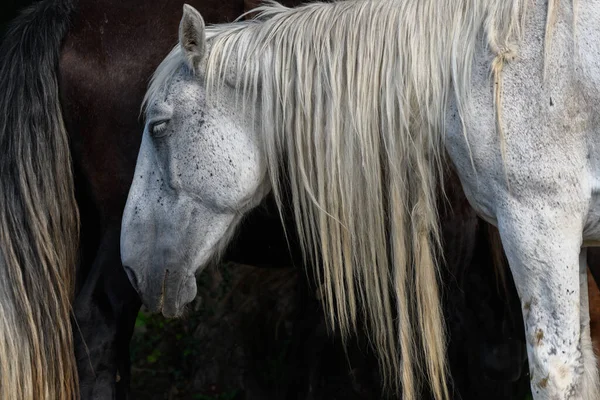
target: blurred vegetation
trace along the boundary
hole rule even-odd
[[[198,282],[198,295],[183,318],[168,320],[159,315],[152,315],[142,308],[138,316],[131,349],[133,362],[132,375],[132,398],[155,399],[234,400],[249,398],[245,392],[250,390],[272,396],[286,380],[284,361],[289,347],[291,330],[279,324],[285,321],[275,321],[287,312],[275,304],[285,292],[292,292],[295,272],[290,270],[272,271],[268,274],[252,267],[225,264],[218,267],[211,267],[200,275]],[[261,313],[261,303],[265,301],[272,303]],[[249,385],[261,387],[249,389]],[[285,308],[285,299],[280,304]]]

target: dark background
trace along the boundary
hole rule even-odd
[[[8,23],[17,15],[18,11],[25,7],[34,2],[33,0],[0,0],[0,35],[3,36],[6,29]]]

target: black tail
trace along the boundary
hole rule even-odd
[[[74,357],[70,315],[79,233],[79,219],[74,194],[72,170],[68,139],[61,113],[57,73],[61,44],[68,28],[69,19],[74,7],[74,0],[42,0],[24,12],[10,25],[0,49],[0,399],[70,400],[78,397],[77,374]]]

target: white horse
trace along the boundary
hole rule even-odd
[[[597,370],[589,335],[585,244],[600,240],[600,199],[597,195],[600,164],[600,0],[576,2],[508,0],[353,0],[288,9],[274,3],[260,8],[257,20],[206,28],[198,11],[186,6],[180,28],[180,43],[158,68],[146,98],[147,123],[123,220],[122,259],[145,304],[167,316],[177,316],[196,294],[194,275],[226,246],[242,216],[273,190],[282,207],[292,206],[305,254],[313,262],[324,289],[324,303],[332,325],[347,335],[360,317],[367,320],[388,386],[401,390],[405,400],[414,399],[420,385],[418,372],[424,371],[437,399],[447,398],[444,338],[437,286],[439,242],[436,194],[446,159],[453,162],[472,207],[499,229],[523,306],[533,395],[535,399],[600,399]],[[292,204],[281,204],[281,181],[289,181]]]

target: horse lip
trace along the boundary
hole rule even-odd
[[[132,285],[137,292],[146,308],[153,313],[159,313],[168,318],[177,317],[183,313],[183,306],[193,299],[188,295],[182,293],[185,287],[194,286],[193,291],[194,298],[196,294],[195,281],[195,274],[186,273],[177,280],[179,281],[175,287],[169,282],[169,278],[173,278],[174,273],[172,269],[166,268],[163,273],[163,277],[158,288],[154,291],[147,287],[142,290],[139,280],[131,267],[123,266],[124,269]],[[194,280],[194,285],[189,284],[189,280]],[[178,278],[179,274],[175,273]]]
[[[183,314],[185,306],[191,302],[195,298],[197,291],[196,283],[194,274],[188,274],[183,275],[179,282],[175,292],[175,296],[169,299],[168,304],[164,304],[164,295],[165,291],[163,289],[163,297],[161,298],[160,309],[164,317],[171,318],[179,316]],[[193,287],[192,296],[186,296],[186,298],[182,299],[184,289],[191,282],[192,282],[191,286]]]
[[[180,309],[178,302],[176,300],[174,307],[165,307],[161,304],[159,311],[165,318],[173,318],[178,316],[182,314],[182,312]]]

